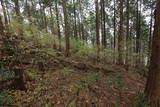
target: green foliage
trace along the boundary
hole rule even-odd
[[[52,107],[52,104],[51,103],[47,103],[46,101],[45,107]]]
[[[23,47],[25,47],[37,45],[48,46],[48,45],[53,46],[54,42],[57,41],[57,36],[55,35],[49,34],[51,33],[47,33],[44,31],[38,31],[40,30],[36,27],[38,26],[27,24],[22,24],[15,21],[16,22],[13,22],[9,25],[10,31],[14,33],[19,34],[23,33],[23,37],[24,37],[26,41],[21,41],[22,48]],[[21,34],[20,36],[22,36]]]
[[[39,88],[35,88],[34,92],[37,93],[41,93],[45,91],[46,90],[45,87],[37,87]]]
[[[10,31],[15,33],[20,34],[21,32],[24,28],[25,24],[20,23],[16,21],[15,21],[13,22],[9,25],[9,27]]]
[[[150,107],[148,102],[145,96],[146,95],[140,94],[142,95],[137,96],[136,101],[136,105],[135,103],[136,107]]]
[[[65,68],[61,70],[60,69],[60,74],[62,74],[64,76],[68,76],[72,73],[77,71],[74,70],[69,68]]]
[[[9,90],[3,90],[0,94],[0,105],[12,103],[14,100],[9,94]]]
[[[14,99],[17,101],[21,99],[22,95],[22,92],[18,90],[17,90],[13,92]]]
[[[72,103],[71,101],[70,107],[77,107],[76,104],[76,102],[74,100]]]
[[[57,37],[58,36],[47,33],[43,33],[42,31],[40,35],[41,39],[40,41],[43,45],[47,44],[45,45],[49,45],[53,46],[54,43],[57,44],[56,41],[57,41]]]
[[[70,39],[71,44],[71,48],[75,50],[72,51],[77,52],[80,48],[82,46],[84,46],[84,44],[82,40],[77,40],[73,38]]]
[[[117,89],[120,91],[123,91],[125,89],[126,85],[124,78],[123,78],[121,73],[115,73],[117,74],[113,77],[109,77],[108,80],[110,84],[110,85],[114,85],[116,88]]]
[[[79,50],[75,55],[82,57],[92,56],[96,56],[96,49],[88,47],[89,46],[83,46],[82,48],[81,46]]]
[[[93,47],[84,43],[83,41],[79,40],[71,39],[71,46],[73,50],[73,52],[74,52],[76,56],[82,57],[95,56],[96,54],[96,48]]]
[[[15,77],[15,75],[13,71],[4,70],[0,70],[0,81],[3,81],[11,79]]]
[[[34,69],[29,69],[27,72],[28,75],[31,80],[36,80],[41,76],[39,75],[38,75],[36,70]]]
[[[94,86],[94,81],[99,79],[102,75],[102,73],[98,72],[100,73],[94,73],[82,79],[79,84],[75,84],[74,86],[77,90],[78,91],[82,91],[89,86]]]
[[[53,76],[49,74],[45,74],[44,77],[47,78],[52,78]]]

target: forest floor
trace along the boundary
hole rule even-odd
[[[31,75],[34,79],[34,80],[26,82],[27,91],[22,91],[8,90],[7,93],[10,98],[12,98],[12,101],[6,105],[18,107],[18,106],[27,107],[132,107],[140,99],[138,98],[143,92],[145,83],[145,79],[132,69],[127,70],[122,66],[111,64],[97,64],[74,57],[74,56],[67,58],[63,56],[58,56],[50,58],[50,63],[44,64],[48,67],[44,67],[43,71],[39,72],[36,67],[30,67],[30,70],[35,72]]]

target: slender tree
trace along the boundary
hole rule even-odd
[[[65,55],[66,57],[70,56],[70,46],[69,35],[69,31],[68,27],[69,29],[68,22],[67,9],[66,2],[67,4],[66,0],[63,0],[63,10],[64,16],[65,30],[65,45],[66,43],[65,48]]]
[[[114,46],[114,51],[116,48],[116,0],[114,0],[114,17],[113,21],[114,31],[114,44],[113,42]]]
[[[101,39],[103,47],[106,47],[107,42],[106,44],[107,41],[106,40],[106,23],[105,18],[106,20],[105,16],[106,12],[105,14],[105,1],[103,0],[101,0],[101,29],[102,41]]]
[[[136,6],[137,10],[136,21],[136,53],[139,54],[140,54],[140,47],[141,49],[140,45],[141,46],[140,42],[141,36],[141,19],[140,21],[141,17],[141,0],[137,0],[137,5],[136,3],[137,7]]]
[[[97,56],[99,56],[100,46],[100,41],[99,28],[99,5],[98,0],[95,0],[95,4],[96,12],[96,38],[97,52]]]
[[[148,49],[148,57],[150,58],[151,54],[152,42],[152,38],[153,30],[152,32],[153,24],[153,0],[151,0],[151,6],[149,7],[151,7],[150,20],[150,32],[148,40],[149,40]],[[148,61],[148,66],[150,63],[150,59]]]
[[[120,10],[120,15],[119,28],[118,41],[118,54],[119,52],[118,57],[118,62],[119,64],[123,64],[123,58],[124,44],[124,36],[123,31],[124,33],[123,24],[123,19],[124,21],[123,16],[124,18],[123,13],[124,15],[123,11],[124,7],[123,8],[124,0],[120,0],[119,6]]]
[[[126,11],[127,20],[126,18],[127,22],[126,28],[127,26],[126,31],[126,63],[128,63],[128,59],[129,49],[129,42],[130,44],[129,38],[130,34],[129,30],[130,26],[129,27],[130,17],[129,19],[130,16],[129,12],[130,14],[130,0],[127,0],[127,5],[126,8],[127,6]]]
[[[18,22],[22,22],[22,18],[20,14],[20,13],[19,0],[14,0],[15,8],[16,15],[18,19]]]
[[[73,5],[74,17],[74,36],[77,40],[78,39],[77,36],[77,26],[76,13],[76,4],[75,0],[73,0]]]
[[[3,11],[3,13],[5,21],[5,25],[9,24],[8,23],[8,20],[6,10],[6,8],[3,0],[1,0],[1,4]]]
[[[52,23],[54,18],[53,16],[52,9],[52,5],[50,5],[49,10],[50,8],[51,21],[52,25],[51,23],[51,31],[54,36],[54,37],[55,39],[54,31],[54,24]],[[56,41],[54,38],[53,43],[54,41],[53,46],[54,47],[52,48],[57,49]]]
[[[17,88],[23,90],[25,90],[26,89],[24,81],[24,74],[23,69],[20,68],[21,64],[21,62],[17,55],[14,56],[16,57],[14,63],[10,65],[12,65],[11,69],[12,67],[11,71],[12,69],[15,73],[15,74],[18,78],[15,79],[16,87]],[[15,8],[16,15],[17,17],[16,18],[18,22],[18,23],[22,24],[23,22],[22,18],[20,13],[19,0],[14,0]],[[15,55],[17,51],[18,53],[19,51],[19,45],[12,46],[14,47]],[[18,29],[19,34],[17,35],[23,36],[23,29],[22,28],[18,28]]]
[[[57,0],[56,1],[55,5],[56,11],[56,15],[57,29],[57,33],[59,41],[59,50],[61,50],[61,35],[60,26],[59,17],[58,4]]]

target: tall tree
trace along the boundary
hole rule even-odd
[[[148,53],[148,57],[152,56],[151,55],[152,42],[152,38],[153,30],[152,32],[153,26],[153,7],[154,5],[153,0],[151,0],[150,9],[151,7],[150,20],[150,32],[148,40],[149,40],[148,49],[149,50]],[[150,63],[150,58],[148,61],[148,66]]]
[[[5,25],[9,24],[8,23],[8,20],[6,10],[6,8],[3,0],[1,0],[1,4],[3,11],[3,13],[5,21]]]
[[[126,8],[127,6],[126,10],[126,14],[127,18],[126,21],[127,19],[126,28],[126,63],[128,63],[128,59],[129,49],[129,43],[130,43],[129,38],[130,32],[129,31],[130,25],[129,27],[130,17],[130,0],[127,0],[127,4]]]
[[[114,46],[114,51],[116,48],[116,0],[114,0],[114,19],[113,20],[114,32],[113,37],[114,35],[113,39],[114,37],[114,44],[113,42]]]
[[[24,81],[24,77],[22,76],[24,76],[24,72],[23,71],[20,67],[21,66],[21,62],[17,55],[16,55],[18,52],[22,52],[20,51],[19,50],[19,45],[15,45],[14,47],[13,45],[14,49],[15,54],[14,52],[15,55],[12,55],[16,57],[14,62],[13,65],[11,64],[12,65],[11,70],[12,70],[16,73],[15,74],[18,78],[15,79],[16,85],[17,88],[23,90],[25,90],[26,89]],[[20,12],[19,0],[14,0],[15,7],[16,17],[17,15],[16,19],[18,22],[18,23],[22,24],[23,22]],[[19,31],[18,35],[23,37],[23,32],[24,34],[23,28],[18,28],[18,33]]]
[[[51,17],[50,16],[51,20],[51,31],[55,38],[54,32],[54,28],[53,19],[54,19],[52,11],[52,6],[51,4],[49,8]],[[56,49],[57,49],[56,40],[54,38],[53,43],[53,48]]]
[[[84,32],[84,23],[83,25],[84,17],[82,5],[83,2],[80,0],[79,1],[79,10],[80,24],[80,29],[81,33],[80,31],[81,35],[81,38],[84,42],[85,38],[84,35],[85,37]]]
[[[160,16],[159,12],[160,8],[160,0],[157,0],[157,3],[155,13],[155,22],[153,36],[152,52],[151,55],[151,65],[150,63],[148,78],[146,86],[145,93],[147,97],[151,103],[159,104],[160,102],[160,25],[159,27],[160,23]],[[159,106],[155,106],[158,107],[160,106],[160,105],[157,105]]]
[[[99,4],[98,0],[95,0],[95,4],[96,12],[96,38],[97,52],[97,56],[99,56],[100,46],[100,41],[99,28]]]
[[[118,57],[118,62],[119,64],[123,64],[123,58],[124,44],[124,36],[123,31],[124,33],[123,25],[124,15],[123,17],[124,12],[123,14],[124,6],[123,8],[124,0],[120,0],[119,6],[120,10],[120,15],[119,28],[118,41],[118,54],[119,52]]]
[[[77,26],[76,13],[76,4],[75,0],[73,0],[73,5],[74,17],[74,36],[77,40],[78,39],[77,36],[78,36],[77,33]]]
[[[57,33],[59,41],[59,50],[61,50],[61,35],[60,26],[59,17],[58,4],[57,0],[56,1],[55,5],[56,11],[56,20],[57,24],[56,22],[57,26]]]
[[[141,0],[137,0],[137,5],[136,3],[137,7],[136,6],[137,10],[136,21],[136,53],[139,54],[140,53],[141,43],[140,45],[141,33],[141,2],[142,4]]]
[[[20,14],[20,13],[19,0],[14,0],[15,10],[18,21],[18,22],[22,22],[22,18]]]
[[[106,40],[106,22],[105,18],[106,20],[105,15],[106,15],[105,10],[105,1],[103,0],[101,0],[101,31],[102,39],[102,43],[103,47],[106,47],[107,42],[106,44],[107,41]]]
[[[65,55],[66,57],[70,56],[70,45],[69,36],[69,32],[68,19],[67,12],[67,8],[66,4],[67,4],[66,0],[63,0],[63,9],[64,17],[65,31]]]

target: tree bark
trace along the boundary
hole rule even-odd
[[[98,0],[95,0],[95,2],[96,8],[95,6],[96,10],[96,38],[97,52],[97,58],[99,56],[100,48],[100,41],[99,28],[99,5]]]
[[[73,5],[74,17],[74,35],[75,39],[79,39],[77,37],[77,26],[76,13],[76,7],[75,0],[73,0]]]
[[[81,5],[81,1],[78,2],[80,2],[79,4],[79,8],[80,22],[80,29],[81,33],[80,31],[81,35],[81,39],[84,41],[85,40],[84,29],[83,19],[84,19],[82,7]]]
[[[106,30],[105,21],[105,1],[103,0],[101,0],[101,29],[102,41],[102,45],[105,49],[107,43],[106,38],[106,32],[105,28]]]
[[[114,46],[113,45],[114,49],[115,51],[116,49],[116,0],[114,0],[114,23],[113,21],[114,25],[114,44],[113,42]]]
[[[27,89],[25,87],[24,79],[22,78],[24,78],[23,74],[23,70],[19,69],[21,68],[16,69],[13,67],[20,66],[20,64],[15,62],[14,63],[12,67],[14,72],[15,72],[15,76],[18,78],[15,80],[16,86],[15,88],[23,90]],[[15,13],[16,11],[17,19],[18,23],[22,24],[22,20],[23,21],[21,16],[20,13],[19,0],[14,0],[15,6]],[[19,35],[22,36],[23,36],[23,28],[19,28],[18,31],[19,29]],[[18,52],[18,47],[16,44],[15,48],[15,52]],[[15,59],[19,61],[17,62],[21,62],[18,60],[21,60],[17,58]]]
[[[155,12],[155,22],[153,36],[152,52],[151,55],[151,63],[149,69],[149,73],[147,82],[145,90],[145,93],[148,99],[152,104],[155,103],[155,104],[160,103],[160,25],[159,27],[160,23],[160,16],[159,12],[160,8],[160,0],[157,0],[157,4]],[[158,105],[157,107],[159,107]]]
[[[119,52],[118,57],[118,64],[121,64],[119,65],[124,64],[123,58],[124,44],[124,37],[123,30],[124,32],[123,25],[123,4],[124,0],[120,0],[119,6],[120,8],[120,15],[119,28],[118,42],[118,54]]]
[[[57,31],[59,42],[59,50],[61,50],[61,34],[60,30],[59,17],[58,5],[57,0],[56,1],[56,5],[55,3],[56,7],[56,17],[57,27]]]
[[[136,6],[137,10],[136,21],[136,53],[139,54],[141,49],[140,50],[141,47],[141,43],[140,45],[141,39],[140,41],[141,37],[141,32],[140,34],[141,30],[141,1],[142,0],[137,0],[137,8]],[[138,2],[140,1],[140,3]],[[139,5],[140,5],[140,6],[139,7]]]
[[[15,8],[15,10],[17,17],[18,22],[21,23],[22,22],[22,18],[20,14],[20,13],[19,0],[14,0]]]
[[[152,46],[152,40],[153,30],[152,32],[153,24],[153,0],[151,4],[151,8],[150,21],[150,32],[148,40],[149,40],[148,49],[148,56],[149,60],[148,58],[148,64],[147,65],[151,64],[150,63],[150,59]]]
[[[53,48],[56,49],[57,49],[56,40],[56,38],[54,34],[54,24],[52,23],[53,21],[53,15],[52,10],[52,6],[50,6],[50,10],[51,20],[52,25],[51,26],[51,31],[54,37],[53,44]]]
[[[68,23],[67,10],[66,4],[66,0],[63,0],[63,10],[64,16],[65,30],[65,55],[66,57],[70,56],[70,46],[69,35],[69,31],[68,27],[69,29]]]
[[[30,25],[32,25],[33,21],[32,23],[31,14],[30,5],[28,4],[28,0],[26,0],[26,5],[25,3],[27,10],[27,14]]]
[[[8,20],[6,10],[6,6],[5,8],[4,2],[5,1],[1,0],[1,4],[3,11],[3,13],[5,21],[5,25],[8,25]]]
[[[127,0],[127,8],[126,12],[127,18],[127,26],[126,39],[126,58],[125,61],[127,65],[128,63],[128,59],[129,51],[129,47],[130,43],[129,45],[130,41],[129,37],[130,31],[129,33],[130,28],[129,30],[130,26],[129,25],[130,20],[129,16],[130,18],[130,0]]]
[[[15,75],[16,75],[15,84],[15,88],[21,90],[26,90],[26,88],[24,84],[25,84],[24,81],[23,75],[24,71],[21,70],[23,69],[14,69]]]

